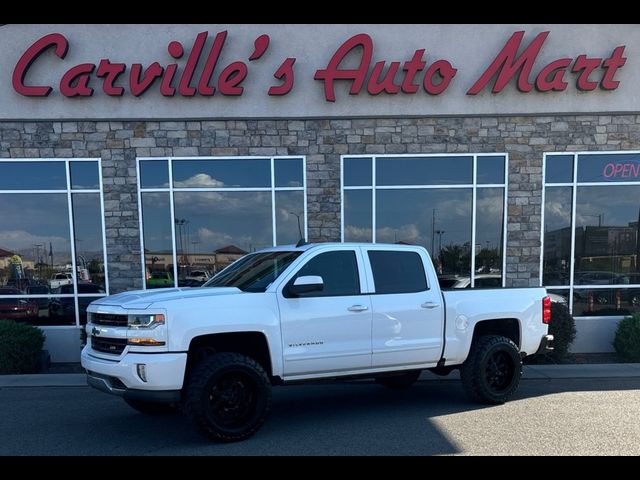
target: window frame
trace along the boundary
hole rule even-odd
[[[67,195],[67,208],[69,228],[70,252],[71,256],[73,293],[65,294],[34,294],[4,295],[0,297],[9,299],[16,298],[26,298],[30,299],[45,298],[51,299],[58,298],[73,298],[75,311],[75,325],[44,325],[40,328],[55,329],[84,328],[80,323],[79,298],[101,298],[109,295],[109,279],[106,243],[105,215],[103,185],[102,162],[100,157],[68,157],[60,158],[52,157],[36,158],[31,157],[27,158],[0,158],[0,163],[43,162],[65,162],[66,188],[53,190],[49,189],[0,190],[0,195],[11,194],[52,194]],[[73,194],[98,194],[100,203],[100,217],[102,232],[102,248],[105,279],[104,293],[78,293],[77,278],[76,244],[73,205]],[[92,162],[97,163],[99,188],[87,189],[72,188],[70,162]]]
[[[640,150],[607,150],[605,151],[582,151],[544,152],[542,166],[542,182],[540,244],[539,285],[554,292],[561,291],[569,292],[567,302],[571,315],[573,315],[574,294],[575,290],[607,290],[640,288],[640,284],[575,284],[575,254],[576,232],[577,197],[578,187],[599,187],[603,188],[615,186],[640,186],[640,181],[592,182],[578,182],[579,156],[633,154],[640,155]],[[547,286],[543,284],[544,271],[545,229],[546,191],[547,187],[571,187],[571,215],[569,228],[571,228],[569,284],[556,286],[552,285]],[[546,182],[546,172],[547,158],[555,156],[573,156],[572,182]],[[616,318],[616,315],[588,315],[575,318]],[[622,314],[618,317],[627,316]]]
[[[175,192],[271,192],[272,246],[277,246],[276,192],[289,191],[299,191],[303,193],[304,239],[308,239],[307,177],[306,166],[306,155],[281,155],[269,156],[233,155],[231,156],[170,156],[136,157],[136,178],[140,239],[140,249],[143,289],[147,290],[146,277],[146,267],[144,245],[144,236],[142,198],[142,193],[169,193],[170,219],[175,219],[175,203],[174,196]],[[270,160],[270,187],[175,187],[173,179],[173,162],[188,161],[194,160],[204,161],[229,160],[241,161],[246,160]],[[276,160],[294,159],[302,161],[303,184],[299,187],[275,187],[275,166]],[[164,188],[160,187],[146,188],[141,188],[140,162],[166,160],[168,169],[168,187]],[[173,276],[174,288],[178,287],[178,271],[175,222],[171,221],[171,256],[173,264]]]
[[[372,232],[371,243],[376,245],[376,193],[380,190],[415,190],[438,189],[467,189],[472,191],[471,219],[471,244],[470,283],[472,289],[475,285],[475,273],[476,255],[475,251],[476,237],[476,225],[477,193],[478,189],[503,188],[502,254],[502,287],[506,287],[506,262],[508,202],[509,154],[505,152],[493,152],[489,153],[445,153],[385,154],[344,154],[340,156],[341,225],[341,241],[344,242],[345,222],[345,191],[365,190],[371,192],[372,220]],[[392,185],[376,186],[376,161],[378,157],[389,158],[420,158],[443,157],[472,157],[472,183],[464,184],[402,185]],[[344,182],[344,160],[353,158],[366,158],[371,159],[371,172],[372,180],[371,185],[347,186]],[[478,158],[504,156],[504,183],[478,183],[477,179],[478,167]]]

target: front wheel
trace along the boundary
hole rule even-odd
[[[187,415],[201,432],[218,441],[229,442],[243,440],[254,434],[263,425],[271,406],[271,384],[268,376],[260,364],[251,358],[237,353],[223,352],[208,356],[192,372],[186,391],[184,408]]]
[[[474,340],[467,359],[460,370],[461,379],[467,396],[474,401],[491,404],[502,404],[512,396],[518,388],[522,372],[522,361],[517,346],[509,339],[503,336],[492,335],[490,336],[482,336]]]

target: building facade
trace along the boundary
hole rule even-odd
[[[576,352],[609,352],[617,320],[640,309],[640,97],[635,86],[640,77],[640,31],[628,25],[30,25],[0,26],[0,103],[0,306],[0,316],[42,325],[54,361],[77,361],[87,303],[98,297],[132,289],[198,285],[243,254],[271,245],[311,241],[407,242],[428,248],[443,280],[475,288],[544,286],[565,299],[577,322]]]

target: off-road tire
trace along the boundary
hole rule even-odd
[[[375,377],[375,381],[379,384],[392,389],[398,389],[396,390],[406,389],[412,386],[417,380],[421,374],[421,370],[412,370],[410,371],[401,373],[387,376],[379,376]]]
[[[255,434],[263,424],[271,408],[271,384],[268,376],[262,366],[251,358],[237,353],[221,352],[207,357],[198,364],[189,377],[184,399],[184,411],[200,432],[213,439],[222,442],[230,442],[243,440]]]
[[[507,401],[517,390],[522,374],[522,360],[517,347],[513,341],[503,336],[490,335],[477,337],[473,342],[467,359],[460,370],[460,375],[465,392],[470,399],[477,402],[491,404],[501,404]]]

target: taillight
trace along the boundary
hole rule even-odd
[[[550,297],[546,296],[545,296],[542,301],[542,315],[543,323],[545,324],[549,324],[551,320],[551,301]]]

